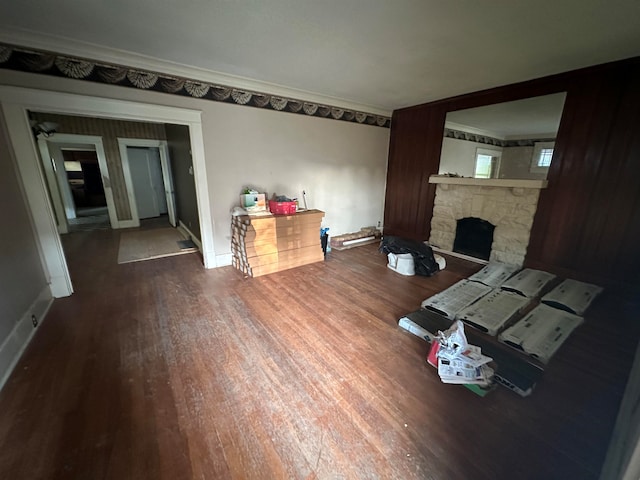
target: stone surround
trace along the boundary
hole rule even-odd
[[[520,181],[449,178],[437,176],[432,176],[429,183],[437,183],[429,243],[445,251],[452,251],[456,232],[457,220],[468,217],[476,217],[490,222],[495,228],[490,260],[519,265],[523,264],[529,240],[533,220],[537,207],[540,189],[546,187],[546,181],[527,183]]]

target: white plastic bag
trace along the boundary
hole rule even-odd
[[[453,359],[457,357],[467,350],[468,344],[466,336],[464,332],[464,326],[462,321],[456,320],[449,329],[444,332],[438,332],[438,339],[440,343],[440,348],[438,354],[439,357],[443,358]]]

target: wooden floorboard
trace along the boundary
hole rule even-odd
[[[602,464],[640,332],[635,316],[639,305],[613,292],[606,292],[595,302],[586,319],[552,360],[531,397],[523,398],[501,387],[482,399],[463,387],[441,384],[436,372],[425,363],[427,344],[396,326],[399,317],[418,308],[422,300],[480,269],[478,265],[451,257],[447,269],[430,278],[402,276],[386,268],[386,258],[374,244],[327,254],[327,261],[258,278],[245,278],[231,267],[205,271],[197,254],[117,265],[118,232],[104,230],[66,235],[64,243],[76,294],[56,301],[0,395],[0,478],[15,479],[335,479],[570,479],[596,479]]]

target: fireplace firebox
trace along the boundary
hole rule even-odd
[[[455,239],[452,251],[485,260],[489,260],[493,241],[495,226],[486,220],[474,217],[468,217],[457,220],[457,225]]]

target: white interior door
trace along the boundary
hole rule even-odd
[[[155,198],[160,212],[168,214],[169,223],[173,226],[177,227],[177,218],[174,188],[167,142],[159,140],[136,139],[126,138],[118,138],[118,142],[125,181],[129,195],[129,203],[131,207],[133,226],[139,226],[139,219],[144,217],[138,212],[136,191],[132,173],[136,166],[141,169],[140,164],[130,167],[134,160],[145,162],[149,168],[150,182],[154,185]],[[138,190],[144,188],[139,186]],[[147,184],[147,193],[149,188]]]
[[[155,196],[160,214],[167,214],[168,210],[163,179],[163,175],[159,149],[157,148],[150,148],[149,147],[147,157],[149,165],[149,169]]]
[[[159,171],[161,197],[164,198],[164,191],[162,183],[162,173],[159,158],[154,156],[151,148],[127,147],[127,155],[137,210],[139,219],[151,218],[160,216],[161,212],[161,201],[158,197],[158,173]],[[165,212],[166,210],[166,200],[165,202]]]

